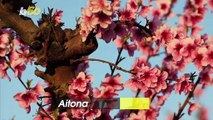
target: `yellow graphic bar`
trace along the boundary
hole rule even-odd
[[[122,110],[127,109],[125,110],[130,110],[141,109],[146,110],[150,109],[150,98],[120,98],[120,109]]]

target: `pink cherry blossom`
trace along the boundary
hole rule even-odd
[[[156,34],[157,40],[158,38],[161,42],[161,44],[166,44],[170,42],[175,38],[176,34],[176,30],[177,29],[173,28],[168,27],[170,26],[164,25],[162,26],[157,30],[155,34]]]
[[[205,61],[206,61],[205,65],[207,65],[207,63],[213,67],[213,46],[210,46],[208,49],[207,53],[205,57]]]
[[[99,98],[111,98],[115,96],[118,96],[117,92],[116,94],[115,91],[112,87],[108,86],[106,87],[105,87],[101,90],[97,89],[99,88],[94,88],[94,97]]]
[[[26,67],[22,60],[21,59],[17,59],[15,60],[11,59],[10,62],[11,60],[11,66],[14,70],[15,74],[15,77],[21,77],[22,73],[26,68]]]
[[[164,96],[157,96],[158,99],[157,104],[157,105],[162,106],[167,99],[169,97],[166,95],[162,95]]]
[[[137,11],[139,7],[137,0],[128,0],[126,7],[127,9],[132,11],[137,12]]]
[[[199,120],[209,120],[209,110],[207,108],[203,107],[200,108],[199,116]]]
[[[188,109],[188,114],[191,115],[191,113],[199,109],[200,108],[200,104],[198,103],[190,103],[190,107]]]
[[[88,6],[89,8],[92,12],[93,13],[97,13],[102,12],[107,15],[110,16],[108,15],[112,15],[112,9],[111,5],[106,1],[108,0],[91,0],[88,2]]]
[[[72,117],[72,118],[81,119],[83,118],[83,114],[84,114],[86,110],[84,109],[71,109]]]
[[[116,26],[114,22],[113,22],[108,26],[109,27],[105,29],[101,28],[99,30],[97,36],[96,34],[97,37],[102,39],[107,43],[108,43],[112,40],[115,39],[116,35],[115,31],[114,30],[115,26]]]
[[[209,0],[208,3],[208,4],[210,8],[212,12],[213,10],[213,0]]]
[[[115,32],[117,36],[122,37],[120,38],[127,36],[128,34],[127,30],[127,26],[126,25],[121,23],[117,23],[114,29]]]
[[[119,49],[123,47],[126,51],[127,49],[127,51],[129,55],[129,56],[133,56],[135,51],[137,48],[136,44],[134,43],[129,44],[126,40],[126,42],[123,42],[123,39],[121,37],[117,37],[114,41],[114,42],[117,46]]]
[[[62,23],[61,19],[63,12],[62,10],[58,10],[56,9],[54,13],[53,17],[56,23],[56,25],[61,24]]]
[[[140,111],[136,114],[137,113],[131,113],[128,119],[126,120],[146,120],[145,111]]]
[[[182,53],[182,54],[185,58],[185,62],[188,63],[189,63],[194,60],[195,56],[196,58],[195,53],[196,55],[197,47],[195,43],[194,45],[194,40],[193,40],[190,38],[186,38],[182,40],[183,42],[184,47]]]
[[[112,4],[111,4],[113,11],[115,11],[119,10],[120,6],[120,2],[122,1],[118,0],[113,0]]]
[[[194,96],[198,98],[201,98],[204,92],[204,89],[198,86],[197,86],[194,92]]]
[[[194,5],[190,2],[189,1],[185,8],[185,9],[184,13],[185,12],[183,16],[180,16],[180,24],[185,24],[187,26],[194,26],[203,20],[206,12],[206,10],[205,6],[200,7],[196,8],[195,9]],[[200,1],[197,2],[201,2],[202,5],[202,1],[204,0]]]
[[[34,88],[31,89],[37,94],[40,95],[42,94],[46,94],[45,93],[44,89],[41,83],[39,81]]]
[[[163,71],[161,74],[161,72],[157,67],[149,68],[151,67],[147,66],[145,61],[142,60],[144,59],[136,59],[135,64],[134,62],[133,69],[131,69],[137,73],[131,77],[125,84],[129,87],[134,91],[138,90],[136,89],[141,89],[141,92],[144,93],[148,90],[152,90],[151,89],[158,91],[156,92],[159,92],[167,87],[165,80],[166,80],[168,76],[167,72]]]
[[[206,4],[206,0],[191,0],[191,1],[194,5],[195,7],[200,8],[198,7],[202,7]]]
[[[51,97],[45,97],[47,98],[43,98],[45,104],[47,104],[51,103],[52,99]],[[48,92],[46,92],[42,94],[44,95],[42,96],[50,96],[52,95]]]
[[[44,92],[43,88],[40,84],[39,82],[35,87],[31,89],[26,91],[25,93],[20,93],[22,92],[17,93],[14,97],[15,100],[19,102],[20,107],[25,108],[28,114],[31,110],[30,104],[33,103],[37,102],[39,95]]]
[[[64,112],[60,114],[58,119],[61,120],[70,120],[67,115],[67,112]]]
[[[82,11],[81,22],[80,26],[81,28],[80,33],[82,36],[82,41],[84,42],[92,29],[94,29],[98,23],[98,18],[88,9],[82,8],[81,11]]]
[[[121,78],[120,74],[114,75],[116,76],[111,76],[108,74],[106,74],[105,79],[101,84],[102,87],[105,87],[110,86],[112,89],[117,90],[123,90],[124,88],[122,83],[121,82]]]
[[[193,85],[193,83],[189,81],[190,77],[190,75],[188,74],[183,75],[179,80],[178,78],[177,82],[174,87],[176,92],[177,93],[181,94],[183,91],[186,95],[187,94],[191,91],[192,91]]]
[[[133,92],[137,92],[138,89],[141,89],[141,92],[144,93],[148,90],[148,88],[142,81],[138,81],[137,78],[130,78],[127,82],[126,80],[125,86],[130,88]]]
[[[146,111],[145,116],[146,116],[146,120],[157,120],[157,117],[159,113],[159,110],[155,109],[151,107],[150,109]]]
[[[80,63],[78,66],[76,71],[79,73],[81,72],[85,72],[88,67],[89,69],[89,62],[87,61],[83,61],[85,62]]]
[[[200,31],[204,28],[201,26],[193,26],[191,34],[191,37],[195,38],[199,37],[200,33],[199,35]]]
[[[156,0],[157,8],[159,9],[157,9],[159,12],[160,16],[168,13],[169,11],[170,6],[171,2],[171,1],[160,0]]]
[[[137,27],[132,27],[131,30],[131,39],[132,41],[136,41],[140,42],[143,41],[145,36],[143,35],[141,30]]]
[[[136,115],[135,113],[131,113],[129,118],[126,120],[156,120],[158,115],[158,111],[155,110],[151,108],[152,109],[146,110],[148,111],[140,110]]]
[[[178,39],[185,39],[187,36],[187,30],[183,25],[179,25],[175,30],[176,31],[176,35],[175,38]]]
[[[81,10],[82,12],[81,21],[82,19],[81,24],[81,29],[87,30],[91,31],[94,27],[95,29],[95,27],[98,23],[98,18],[93,14],[92,13],[89,9],[82,8]]]
[[[157,46],[156,45],[155,49],[152,42],[149,42],[145,40],[146,41],[136,42],[137,47],[141,53],[142,53],[144,57],[147,57],[153,55],[157,53],[157,48],[156,50]]]
[[[183,56],[182,55],[183,49],[184,51],[184,46],[183,42],[182,42],[177,39],[175,39],[171,41],[167,46],[167,52],[172,54],[174,60],[176,61],[180,61],[181,60]]]
[[[119,20],[122,21],[134,20],[136,17],[136,13],[133,11],[127,9],[123,9],[119,11]]]
[[[158,30],[156,29],[159,28],[160,24],[162,23],[160,19],[157,17],[153,17],[148,24],[150,29],[150,30],[154,31]]]
[[[168,72],[168,75],[169,73],[168,79],[175,79],[173,80],[177,79],[177,69],[174,65],[174,61],[172,55],[167,55],[163,60],[163,64],[162,69]]]
[[[115,117],[116,118],[123,120],[127,119],[128,116],[126,116],[130,114],[130,110],[120,110]]]
[[[201,84],[203,84],[204,87],[210,85],[211,85],[212,81],[213,80],[211,75],[209,75],[213,72],[211,72],[211,68],[209,67],[207,67],[200,72],[200,76],[201,82],[200,80]]]
[[[140,57],[142,58],[136,58],[134,64],[133,65],[133,69],[137,71],[139,69],[145,66],[152,66],[146,61],[148,60],[144,57]]]
[[[68,96],[71,98],[88,98],[90,93],[91,85],[90,87],[90,82],[93,81],[93,77],[90,75],[88,75],[84,72],[80,72],[77,77],[71,80],[68,90]]]
[[[141,10],[139,14],[144,18],[146,18],[149,14],[150,13],[152,12],[153,8],[152,6],[142,6]]]
[[[136,51],[137,47],[134,43],[128,45],[128,42],[126,46],[126,44],[124,44],[124,50],[125,48],[128,52],[129,56],[134,56],[134,52]]]
[[[44,116],[38,115],[32,120],[51,120],[53,119],[49,119],[51,118]]]
[[[158,75],[158,80],[156,84],[158,85],[155,87],[156,92],[160,92],[161,90],[165,90],[167,87],[166,79],[168,78],[168,73],[165,71],[163,71],[160,75],[159,77]]]
[[[9,50],[10,48],[9,43],[10,45],[10,42],[9,37],[10,37],[8,33],[4,33],[0,35],[0,57],[4,57]]]
[[[37,100],[37,98],[33,92],[28,91],[27,93],[19,93],[14,96],[15,100],[19,102],[20,107],[25,108],[28,114],[31,110],[30,105],[30,104],[36,102]]]
[[[74,83],[72,83],[73,87],[72,85],[73,89],[79,90],[77,91],[84,92],[86,90],[87,84],[87,83],[90,81],[86,79],[86,74],[84,72],[80,72],[76,78],[76,80],[75,78],[72,82]]]
[[[195,55],[194,63],[195,65],[198,69],[198,70],[202,70],[203,66],[206,66],[208,63],[209,62],[205,59],[204,59],[208,50],[207,49],[205,46],[201,46],[203,47],[199,47],[197,51],[194,52],[196,52]]]
[[[148,98],[152,99],[150,98],[153,98],[154,94],[156,94],[156,92],[152,89],[147,90],[144,94],[144,97]],[[143,93],[142,90],[141,93]]]
[[[2,78],[2,79],[6,77],[7,78],[10,80],[11,80],[8,74],[7,73],[8,66],[5,60],[5,59],[0,57],[0,78]]]
[[[98,25],[99,23],[100,27],[105,28],[107,28],[112,22],[111,18],[109,18],[111,17],[103,13],[98,13],[99,14],[96,14],[97,19],[98,17]]]
[[[82,92],[72,88],[72,87],[70,84],[68,94],[69,98],[79,98],[77,99],[82,98],[88,98],[90,93],[89,89],[86,89],[86,90]]]
[[[94,120],[94,118],[97,118],[101,116],[101,110],[97,109],[93,109],[95,110],[87,110],[84,114],[86,119],[89,120]]]
[[[82,37],[82,42],[85,42],[87,40],[87,36],[88,36],[90,31],[88,30],[81,29],[80,32],[80,33]],[[81,25],[82,25],[82,24],[81,23]]]
[[[153,82],[154,83],[157,82],[157,76],[156,76],[158,73],[159,72],[157,68],[153,68],[151,69],[147,67],[143,67],[145,68],[142,68],[140,72],[142,72],[137,75],[139,81],[143,81],[143,82],[147,87],[153,87],[153,86],[151,86]],[[157,86],[154,86],[154,88],[155,87]]]

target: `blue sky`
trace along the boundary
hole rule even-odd
[[[35,114],[38,107],[36,105],[32,105],[32,110],[30,114],[26,114],[26,111],[18,106],[18,103],[12,98],[17,92],[21,92],[26,91],[21,85],[17,79],[13,78],[11,82],[6,79],[0,80],[0,120],[10,120],[14,116],[15,120],[31,120]],[[75,24],[75,18],[81,16],[81,8],[86,6],[86,0],[62,0],[46,0],[33,0],[37,2],[37,7],[42,9],[42,11],[48,7],[52,8],[56,8],[64,11],[62,20],[63,20],[65,24],[64,28],[74,28]],[[115,45],[110,43],[111,44],[107,44],[102,40],[98,40],[99,44],[99,48],[89,57],[98,58],[114,62],[117,56],[117,49]],[[103,80],[106,73],[110,72],[109,66],[106,64],[94,62],[90,62],[90,67],[87,71],[94,76],[95,80],[93,86],[99,87],[101,81]],[[176,112],[178,108],[178,102],[183,102],[185,98],[185,95],[180,95],[172,94],[169,99],[162,108],[160,112],[159,120],[164,120],[167,115],[171,112]],[[201,105],[205,106],[209,108],[209,113],[213,113],[213,107],[212,100],[213,102],[213,97],[209,97],[213,90],[213,88],[207,88],[204,94],[200,99]],[[213,17],[212,13],[208,13],[206,19],[201,23],[206,29],[202,32],[207,33],[213,35],[211,26],[213,26]],[[34,66],[28,65],[27,69],[22,76],[23,80],[32,79],[34,80],[34,84],[41,79],[34,75]],[[135,59],[127,56],[129,55],[125,52],[121,55],[127,58],[120,64],[123,68],[130,69],[134,60]],[[120,97],[133,97],[135,93],[132,93],[127,87],[124,91],[120,92]],[[159,57],[150,59],[153,66],[160,62],[164,56]],[[122,81],[124,82],[130,78],[128,74],[118,71],[115,72],[122,74]],[[183,120],[189,119],[190,120],[196,120],[196,113],[193,113],[192,116],[184,115]],[[178,4],[178,6],[174,8],[175,11],[182,12],[181,8],[185,5],[181,2],[185,2],[182,0]],[[194,65],[188,65],[185,72],[194,72],[195,70]],[[32,16],[33,20],[36,22],[41,16]],[[169,23],[170,25],[174,25],[174,22],[178,20],[173,18]],[[142,56],[138,51],[134,56]],[[13,75],[12,71],[9,71],[10,76],[14,76]],[[111,113],[115,114],[116,110]],[[211,115],[211,119],[213,119],[213,115]],[[126,0],[122,0],[123,3]]]

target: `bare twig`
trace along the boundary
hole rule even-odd
[[[109,64],[110,65],[115,67],[115,69],[128,73],[133,74],[135,74],[135,72],[131,70],[127,70],[122,68],[111,62],[99,59],[95,58],[79,58],[81,59],[72,60],[71,63],[73,63],[81,61],[95,61]]]
[[[137,98],[139,95],[141,91],[142,90],[138,88],[135,96]]]
[[[198,77],[198,79],[195,84],[192,90],[188,95],[183,104],[179,109],[177,115],[174,113],[174,115],[173,120],[179,120],[183,115],[183,113],[182,113],[184,109],[189,102],[190,100],[193,96],[195,90],[200,81],[200,77]]]
[[[123,52],[123,47],[118,51],[118,55],[115,63],[117,65],[122,61],[120,61],[122,50]],[[115,71],[116,67],[114,66],[111,70],[111,75],[112,77]]]
[[[46,111],[41,104],[37,102],[37,104],[42,111],[46,114],[46,116],[52,120],[54,120]]]

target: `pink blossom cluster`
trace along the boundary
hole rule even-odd
[[[181,78],[177,80],[177,82],[174,86],[174,88],[177,94],[178,92],[180,94],[181,92],[185,92],[183,93],[188,94],[191,90],[192,92],[193,86],[194,85],[192,81],[193,80],[189,80],[191,79],[189,74],[183,74],[185,75],[181,76]]]
[[[69,89],[68,94],[69,98],[73,99],[77,99],[81,98],[82,99],[89,98],[93,95],[92,88],[90,82],[94,81],[92,75],[89,75],[85,72],[80,72],[76,78],[71,80],[69,87]],[[71,109],[72,117],[73,118],[77,119],[81,119],[85,117],[85,118],[89,120],[94,120],[92,119],[98,117],[102,114],[101,113],[99,109]]]
[[[91,88],[90,83],[93,79],[91,75],[88,75],[84,72],[80,72],[76,78],[72,80],[70,85],[68,94],[70,98],[107,98],[111,98],[118,95],[116,92],[116,91],[123,90],[124,88],[123,84],[121,82],[121,76],[118,74],[114,76],[110,76],[109,74],[106,74],[105,79],[101,84],[101,88],[103,89],[99,90],[98,88],[94,88],[92,91],[92,86]],[[92,119],[96,118],[100,117],[101,113],[102,112],[98,109],[71,109],[72,118],[79,119],[85,118],[89,120],[94,120]],[[101,114],[105,114],[106,111],[102,111],[103,113]]]
[[[81,30],[80,32],[82,36],[82,41],[85,41],[87,37],[90,33],[92,31],[95,29],[97,30],[99,29],[103,29],[103,30],[107,28],[112,23],[112,19],[113,17],[114,11],[117,11],[119,7],[120,2],[118,1],[120,0],[114,0],[114,2],[110,3],[109,1],[105,0],[89,0],[87,4],[88,8],[82,8],[81,25],[80,24]]]
[[[93,77],[92,76],[87,74],[84,72],[80,72],[76,78],[70,81],[69,89],[68,94],[69,97],[72,98],[89,98],[89,96],[91,93],[91,89],[90,82],[94,81],[93,80]]]
[[[206,6],[207,1],[205,0],[199,0],[201,1],[194,0],[190,0],[186,6],[185,8],[184,15],[180,17],[182,24],[189,26],[196,26],[196,24],[197,24],[203,20],[206,12],[207,11]]]
[[[180,23],[178,27],[170,27],[166,25],[159,26],[156,30],[155,32],[155,36],[149,38],[149,42],[153,43],[153,42],[158,46],[155,48],[151,47],[146,51],[151,51],[150,55],[157,48],[161,47],[165,48],[166,56],[163,62],[163,69],[164,69],[170,74],[169,77],[173,76],[172,79],[177,79],[177,71],[183,71],[188,64],[193,63],[194,63],[195,67],[203,74],[199,75],[203,78],[202,75],[206,75],[203,71],[208,71],[208,75],[212,74],[212,70],[211,70],[213,66],[212,63],[212,36],[205,34],[201,35],[199,30],[194,35],[193,27],[192,30],[193,35],[192,33],[189,37],[187,34],[187,26],[181,24]],[[206,78],[202,80],[202,84],[209,85],[213,82],[211,77],[205,77]],[[153,54],[155,54],[159,51],[157,50],[158,51]],[[203,81],[206,81],[205,84]]]
[[[129,21],[133,20],[134,21],[138,12],[140,5],[136,0],[128,0],[128,1],[125,8],[124,9],[120,9],[120,0],[114,0],[110,2],[106,0],[89,0],[88,4],[88,8],[82,8],[81,25],[81,34],[83,38],[83,41],[85,41],[90,32],[95,32],[97,33],[97,37],[102,39],[106,41],[107,43],[115,39],[117,35],[122,38],[128,35],[127,28],[132,26],[126,26],[124,22],[123,24],[122,22]]]
[[[22,43],[20,38],[10,29],[1,29],[0,32],[0,77],[3,78],[5,77],[9,79],[10,81],[10,78],[7,73],[7,69],[8,71],[9,67],[11,67],[15,74],[15,77],[21,77],[23,71],[25,70],[26,66],[27,63],[32,61],[32,58],[28,57],[29,52],[29,47]]]
[[[43,86],[42,87],[41,83],[36,83],[38,84],[34,87],[33,88],[29,88],[26,92],[22,93],[22,92],[17,93],[14,97],[15,100],[19,102],[20,107],[26,109],[26,110],[28,114],[31,110],[30,104],[32,103],[36,103],[39,99],[39,96],[45,93]]]
[[[88,3],[88,8],[82,8],[81,25],[80,23],[81,29],[81,33],[83,41],[85,41],[88,35],[92,32],[97,33],[96,37],[103,39],[107,43],[109,43],[112,39],[120,50],[120,48],[122,48],[128,51],[129,56],[133,56],[135,51],[138,49],[143,53],[147,54],[147,56],[150,55],[157,53],[159,47],[153,48],[152,49],[153,43],[148,42],[144,39],[146,38],[148,33],[144,32],[143,28],[135,24],[136,22],[137,24],[137,15],[146,18],[153,10],[151,5],[146,6],[142,4],[144,3],[143,2],[139,2],[136,0],[128,0],[127,4],[126,5],[124,9],[120,8],[120,1],[118,0],[114,0],[110,2],[106,0],[90,0]],[[160,20],[156,17],[152,19],[154,20],[150,20],[149,25],[150,29],[156,29],[159,24],[160,24]],[[127,41],[128,39],[129,37],[131,41]],[[151,54],[150,51],[154,51]]]
[[[130,89],[136,92],[140,88],[142,93],[146,93],[150,92],[150,90],[155,93],[161,92],[161,91],[166,89],[167,87],[166,78],[167,80],[168,74],[166,71],[159,71],[161,70],[157,67],[151,68],[149,64],[145,61],[147,60],[142,58],[137,58],[133,66],[133,69],[131,69],[137,73],[131,77],[126,83],[126,86],[130,87]]]
[[[152,109],[146,110],[141,110],[136,113],[131,113],[128,119],[126,120],[156,120],[156,119],[158,115],[158,111],[155,111],[157,110],[150,108]]]
[[[102,88],[101,90],[97,88],[94,88],[94,97],[97,98],[112,98],[116,96],[118,96],[118,93],[117,95],[116,91],[123,90],[124,88],[123,84],[121,82],[121,78],[120,74],[118,74],[114,76],[112,76],[108,74],[107,73],[104,80],[101,84],[101,88]]]

